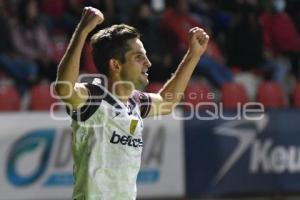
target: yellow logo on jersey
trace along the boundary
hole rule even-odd
[[[134,135],[136,128],[138,124],[138,120],[131,120],[130,125],[130,130],[129,130],[131,135]]]

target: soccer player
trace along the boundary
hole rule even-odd
[[[143,143],[142,136],[143,122],[141,118],[169,114],[173,108],[180,100],[195,67],[206,48],[209,38],[205,31],[197,27],[190,29],[189,48],[175,73],[157,94],[144,93],[136,90],[148,85],[148,70],[151,66],[142,43],[139,38],[139,34],[135,28],[124,24],[112,26],[99,31],[93,35],[91,41],[93,58],[99,71],[107,76],[107,86],[101,82],[85,83],[76,83],[79,73],[80,58],[83,46],[88,35],[97,25],[103,23],[104,17],[100,10],[90,7],[85,7],[80,21],[73,35],[67,50],[59,65],[55,88],[57,93],[69,107],[69,113],[73,119],[72,125],[73,131],[72,148],[73,152],[75,184],[73,194],[73,199],[80,200],[131,200],[136,198],[136,180],[140,166]]]

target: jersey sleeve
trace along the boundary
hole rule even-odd
[[[148,93],[146,93],[139,91],[135,90],[133,94],[133,98],[135,102],[136,102],[140,109],[141,115],[142,118],[146,118],[148,115],[150,111],[151,107],[151,102],[152,102],[151,98]]]
[[[85,105],[76,110],[71,110],[67,105],[67,112],[71,117],[73,120],[80,121],[85,121],[91,117],[96,111],[100,105],[102,100],[103,95],[104,97],[104,92],[99,86],[92,84],[87,84],[85,85],[88,90],[89,97],[88,98]]]

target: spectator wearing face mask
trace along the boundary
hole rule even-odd
[[[271,56],[276,57],[286,57],[292,61],[293,73],[298,80],[300,77],[300,69],[299,65],[300,51],[300,36],[293,21],[287,12],[285,12],[286,2],[285,0],[267,0],[265,6],[265,10],[260,17],[260,22],[262,26],[263,33],[264,39],[264,44],[269,51]]]

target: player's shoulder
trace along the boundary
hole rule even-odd
[[[140,106],[144,104],[148,104],[151,103],[151,98],[149,93],[140,91],[138,90],[133,90],[132,95],[131,93],[130,99],[134,101],[137,105],[141,105]]]
[[[77,90],[81,90],[83,89],[88,91],[89,95],[89,97],[93,99],[94,98],[98,98],[103,95],[104,92],[105,94],[105,89],[103,89],[103,85],[102,87],[101,83],[97,82],[94,79],[94,81],[90,83],[91,82],[84,82],[76,83],[74,87]]]
[[[104,97],[105,92],[102,87],[97,84],[93,83],[83,82],[81,83],[76,83],[74,87],[75,90],[81,94],[78,95],[82,95],[81,91],[86,90],[88,94],[88,97],[84,104],[79,107],[76,109],[74,109],[67,107],[67,112],[72,118],[73,119],[77,121],[85,121],[91,117],[96,111],[99,108]]]
[[[139,106],[141,114],[141,117],[144,118],[147,116],[151,108],[151,103],[152,101],[149,93],[143,92],[138,90],[134,90],[132,93],[131,98],[129,99],[131,99]]]

